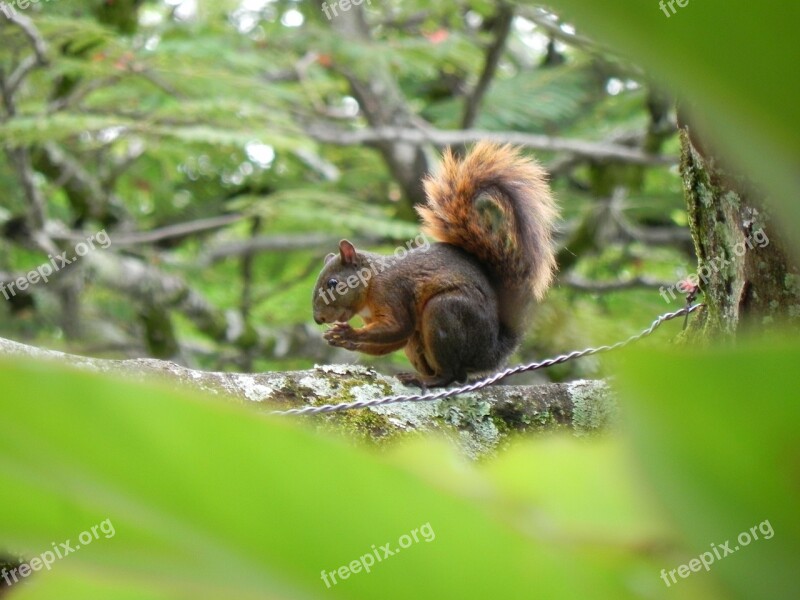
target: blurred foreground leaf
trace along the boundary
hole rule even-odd
[[[673,1],[633,2],[629,0],[555,0],[552,4],[555,9],[564,11],[562,16],[637,63],[651,69],[696,109],[696,123],[716,138],[716,145],[770,191],[774,201],[800,226],[800,205],[795,200],[800,162],[800,112],[796,109],[800,96],[800,81],[797,77],[797,55],[796,27],[800,19],[800,4],[775,0],[751,4],[716,1],[687,1],[683,8]]]
[[[795,596],[800,584],[797,561],[800,556],[800,446],[797,366],[800,362],[800,342],[761,341],[756,344],[742,342],[737,348],[696,351],[674,349],[670,351],[629,352],[623,365],[627,422],[625,427],[633,441],[634,451],[662,504],[669,510],[687,542],[685,556],[677,556],[674,564],[665,566],[670,569],[730,539],[730,550],[740,549],[712,565],[712,572],[728,583],[732,598],[787,598]],[[768,539],[758,530],[758,541],[736,540],[737,536],[764,522],[767,535],[771,524],[775,536]],[[704,571],[691,577],[706,577]],[[679,588],[687,581],[678,578]]]
[[[31,559],[67,539],[75,544],[80,533],[108,519],[114,526],[114,536],[103,536],[29,578],[17,598],[218,598],[309,597],[323,594],[354,598],[462,597],[467,598],[614,598],[667,597],[655,569],[664,560],[625,543],[626,507],[639,505],[628,497],[631,482],[621,483],[614,451],[574,439],[559,452],[535,445],[522,448],[488,477],[473,475],[480,483],[454,492],[425,480],[456,480],[454,465],[434,459],[441,446],[429,443],[416,460],[411,452],[394,464],[337,441],[322,438],[290,420],[269,420],[246,407],[82,373],[69,372],[50,364],[21,366],[6,363],[0,369],[0,462],[4,487],[0,499],[0,547]],[[389,542],[395,550],[401,536],[429,523],[436,539],[419,542],[328,589],[320,577]],[[438,473],[421,474],[427,462],[438,466]],[[601,523],[604,511],[611,515],[611,526]],[[585,526],[591,528],[587,536],[573,535]],[[657,532],[645,522],[638,531]],[[610,480],[614,488],[599,492]],[[684,597],[709,598],[691,592]],[[598,506],[598,516],[586,514]]]

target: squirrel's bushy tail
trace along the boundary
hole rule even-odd
[[[503,321],[514,328],[515,323],[522,318],[530,301],[541,298],[552,280],[555,264],[551,235],[557,212],[549,187],[545,170],[534,160],[523,156],[516,147],[480,141],[461,161],[448,149],[445,154],[440,172],[425,181],[427,204],[417,209],[423,221],[423,232],[441,241],[459,247],[476,257],[499,286]]]

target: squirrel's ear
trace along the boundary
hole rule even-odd
[[[343,264],[348,265],[354,264],[356,261],[357,252],[353,244],[346,240],[342,240],[339,245],[340,253]]]
[[[324,261],[326,265],[332,259],[336,257],[336,254],[334,253],[328,253]]]

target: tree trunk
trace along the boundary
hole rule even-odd
[[[682,151],[681,172],[686,193],[689,221],[698,261],[698,273],[688,278],[689,283],[698,285],[705,296],[706,309],[695,319],[689,333],[691,339],[708,339],[731,338],[744,331],[781,330],[800,326],[800,270],[781,239],[781,232],[758,187],[741,175],[732,172],[700,142],[690,125],[681,130]]]

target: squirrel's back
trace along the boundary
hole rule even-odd
[[[534,160],[523,156],[516,147],[480,141],[461,161],[447,149],[439,172],[425,181],[427,204],[417,209],[423,221],[423,232],[443,242],[457,246],[475,257],[493,281],[500,300],[501,321],[518,334],[532,300],[541,298],[552,280],[556,264],[552,240],[552,231],[557,212],[549,187],[545,170]]]

